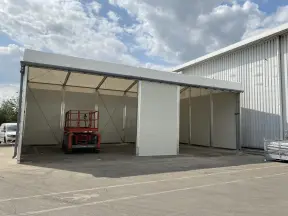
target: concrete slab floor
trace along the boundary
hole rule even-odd
[[[61,153],[53,154],[37,149],[34,160],[27,160],[25,164],[18,165],[11,163],[12,148],[0,148],[0,216],[15,215],[73,216],[84,215],[140,215],[188,215],[214,216],[239,215],[286,215],[286,208],[288,204],[288,165],[284,163],[264,163],[262,155],[237,154],[227,151],[199,148],[197,153],[197,148],[193,149],[194,154],[185,154],[175,157],[152,157],[140,158],[125,154],[112,154],[105,153],[97,155],[93,154],[81,154],[65,155]],[[189,148],[186,152],[190,152],[193,148]]]

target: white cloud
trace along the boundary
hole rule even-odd
[[[13,97],[17,97],[18,96],[19,86],[16,84],[0,84],[0,105],[3,101],[4,100],[9,99]]]
[[[89,9],[90,9],[90,13],[91,12],[98,14],[101,8],[101,4],[95,1],[93,1],[91,2],[87,5],[88,10]]]
[[[201,39],[207,44],[205,47],[205,52],[210,52],[218,49],[233,43],[239,41],[248,28],[253,28],[257,27],[257,23],[261,20],[264,15],[259,9],[257,4],[246,1],[242,6],[236,3],[230,6],[226,5],[219,6],[213,9],[210,13],[201,15],[198,17],[197,24],[199,26],[203,26],[201,32],[202,30]]]
[[[134,65],[144,65],[150,61],[143,63],[129,52],[131,51],[143,51],[149,57],[156,57],[162,59],[165,63],[176,64],[181,63],[228,45],[256,33],[261,28],[265,28],[277,25],[287,21],[287,7],[279,8],[274,15],[268,16],[260,10],[257,4],[250,1],[222,0],[181,0],[181,2],[173,0],[109,0],[110,4],[124,8],[132,16],[136,18],[139,23],[129,27],[121,27],[118,22],[121,17],[111,10],[107,14],[108,18],[101,17],[99,13],[102,7],[100,3],[96,1],[60,0],[49,0],[45,1],[35,0],[6,0],[0,2],[0,30],[17,42],[31,48],[51,51],[64,54]],[[122,41],[120,36],[128,32],[137,44]]]
[[[156,1],[148,0],[110,0],[110,3],[125,8],[128,12],[136,17],[140,24],[133,27],[130,31],[136,34],[136,40],[138,44],[137,48],[146,51],[147,55],[155,56],[159,56],[168,62],[177,63],[190,60],[194,58],[240,40],[248,27],[256,20],[261,18],[263,14],[259,9],[257,4],[246,1],[243,5],[233,1],[224,1],[228,4],[222,4],[224,0],[209,0],[205,1],[199,0],[192,1],[188,0],[183,0],[180,2],[172,0],[160,0]]]
[[[115,12],[111,11],[110,10],[107,14],[110,19],[115,22],[119,22],[118,21],[120,18]]]
[[[135,16],[139,24],[132,27],[129,31],[136,35],[136,40],[137,44],[135,48],[144,50],[150,56],[160,56],[166,61],[176,64],[184,62],[221,48],[236,42],[252,34],[257,34],[260,29],[278,25],[288,21],[287,7],[279,8],[275,14],[269,16],[259,9],[258,5],[250,1],[236,0],[227,1],[221,0],[182,0],[181,2],[173,0],[110,0],[110,3],[126,9],[128,13]]]
[[[22,58],[24,49],[14,44],[10,44],[7,46],[0,46],[0,84],[7,83],[16,83],[19,81],[20,77],[20,61]]]
[[[17,83],[19,82],[20,76],[20,60],[22,59],[23,53],[23,48],[18,46],[19,45],[11,44],[7,45],[9,46],[0,46],[0,104],[1,104],[3,100],[12,98],[13,97],[17,96],[17,93],[19,89],[19,85]],[[14,84],[4,84],[6,83],[16,83]]]
[[[284,7],[279,7],[276,12],[268,16],[262,17],[262,19],[255,19],[253,25],[249,26],[243,36],[243,39],[262,33],[267,30],[270,29],[275,28],[275,27],[288,22],[288,6],[282,6]]]
[[[134,65],[140,63],[137,59],[130,55],[126,46],[118,37],[124,30],[114,22],[111,22],[104,18],[99,16],[98,13],[101,7],[99,3],[95,2],[84,4],[80,3],[86,1],[68,0],[70,1],[60,0],[48,0],[44,1],[36,0],[6,0],[0,2],[0,30],[19,43],[32,48],[42,50],[50,50],[54,52],[59,53],[101,60],[116,62],[121,62]]]
[[[8,46],[0,46],[0,55],[10,55],[21,56],[23,54],[24,50],[25,49],[17,45],[13,44],[9,44]]]

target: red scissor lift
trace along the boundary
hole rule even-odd
[[[69,153],[76,149],[90,149],[94,152],[98,153],[100,151],[100,147],[101,137],[99,133],[99,111],[77,110],[71,110],[65,113],[65,123],[63,141],[62,148],[65,153]]]

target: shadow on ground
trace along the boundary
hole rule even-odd
[[[130,144],[120,144],[118,145],[103,145],[102,149],[100,154],[86,153],[82,153],[80,152],[66,155],[57,147],[31,147],[23,151],[22,163],[31,166],[44,167],[75,172],[90,174],[96,177],[100,177],[117,178],[133,176],[184,171],[223,167],[236,166],[248,164],[252,164],[263,163],[263,156],[259,155],[246,154],[233,151],[207,148],[203,147],[189,146],[181,145],[180,150],[180,155],[168,157],[136,157],[134,145]]]

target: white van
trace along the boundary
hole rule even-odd
[[[17,123],[3,123],[0,127],[0,144],[15,144],[16,136],[17,127]]]

